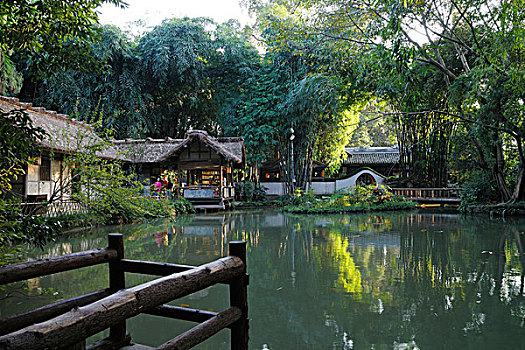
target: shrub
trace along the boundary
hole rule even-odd
[[[12,201],[0,200],[0,265],[15,262],[22,259],[24,250],[21,244],[29,244],[40,247],[48,242],[53,240],[56,234],[61,227],[61,222],[38,216],[26,215],[23,212],[19,201]]]
[[[461,203],[458,209],[462,212],[468,212],[471,206],[481,204],[486,204],[497,200],[497,193],[488,174],[484,172],[477,171],[473,173],[473,177],[463,185],[461,196]]]
[[[297,195],[288,202],[284,210],[292,212],[317,213],[327,213],[350,212],[373,210],[388,210],[411,209],[415,207],[416,203],[406,201],[402,196],[396,196],[391,193],[383,186],[368,185],[370,186],[360,186],[356,187],[352,190],[347,190],[339,191],[328,198],[320,200],[314,198],[303,199],[307,196],[301,196]],[[306,202],[313,202],[313,205],[305,206]]]
[[[235,188],[236,196],[239,200],[251,202],[256,201],[263,201],[267,199],[266,190],[262,185],[254,183],[250,181],[244,181],[235,183]]]

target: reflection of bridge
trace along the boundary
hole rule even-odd
[[[460,196],[462,189],[460,188],[391,188],[392,192],[396,195],[400,195],[404,197],[408,200],[412,200],[421,203],[443,203],[458,204],[461,200]]]

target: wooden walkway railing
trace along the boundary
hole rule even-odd
[[[225,328],[231,328],[231,349],[248,349],[248,313],[247,294],[248,276],[246,272],[246,242],[229,242],[229,256],[198,267],[124,259],[123,238],[121,234],[108,234],[109,243],[107,248],[88,251],[0,267],[0,285],[26,279],[103,263],[109,263],[110,284],[109,288],[61,301],[0,320],[0,349],[86,349],[85,339],[105,329],[110,328],[109,337],[90,345],[87,349],[118,349],[131,343],[131,337],[126,331],[126,319],[143,313],[201,323],[161,345],[156,349],[188,349],[200,343]],[[172,306],[166,303],[218,283],[230,284],[230,307],[219,313]],[[130,272],[165,276],[128,289],[125,288],[125,272]]]
[[[52,203],[42,202],[26,202],[20,203],[22,213],[26,215],[40,215],[50,217],[54,217],[66,214],[84,214],[88,212],[87,208],[80,203],[72,200],[61,200]]]
[[[460,202],[460,196],[462,189],[460,188],[391,188],[392,194],[404,196],[407,199],[416,201],[435,202]]]

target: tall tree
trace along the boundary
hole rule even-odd
[[[122,7],[127,6],[125,2],[118,0],[74,0],[65,2],[50,0],[8,0],[0,2],[0,68],[2,81],[3,93],[9,90],[13,93],[17,93],[20,86],[16,81],[19,77],[15,70],[11,59],[13,54],[22,56],[26,61],[26,68],[32,71],[36,76],[44,76],[60,68],[69,67],[81,68],[85,66],[88,50],[85,43],[90,42],[97,37],[99,30],[97,26],[98,20],[97,7],[104,3],[111,3]],[[4,79],[9,81],[7,84]]]
[[[525,200],[525,186],[523,166],[525,160],[523,152],[525,129],[521,102],[523,73],[522,62],[524,15],[521,2],[477,0],[434,0],[425,2],[389,0],[371,1],[337,0],[322,1],[278,2],[290,6],[294,5],[296,12],[305,17],[309,33],[318,35],[319,45],[331,42],[354,52],[360,52],[360,56],[355,56],[356,68],[370,84],[375,83],[375,93],[398,96],[397,101],[407,98],[416,99],[422,95],[414,92],[414,76],[422,82],[429,72],[440,78],[442,88],[437,90],[441,96],[433,102],[439,102],[437,113],[447,118],[430,124],[436,130],[446,123],[455,122],[464,126],[477,152],[476,164],[491,176],[502,201]],[[402,111],[406,117],[415,112],[437,112],[425,109],[416,103],[404,103]],[[510,159],[517,159],[517,172],[509,173],[507,164]],[[252,8],[260,9],[260,1],[251,1]],[[373,62],[386,62],[390,64],[373,65]]]
[[[144,35],[139,42],[137,49],[140,56],[140,72],[145,84],[145,91],[152,96],[152,103],[149,104],[147,121],[150,132],[157,136],[183,137],[185,131],[191,128],[198,129],[209,129],[214,121],[212,101],[211,81],[208,75],[209,62],[216,53],[210,31],[206,29],[206,25],[213,25],[210,20],[202,18],[191,18],[178,19],[174,18],[165,22]]]
[[[91,44],[87,44],[91,57],[99,63],[89,71],[85,71],[72,69],[60,70],[48,78],[42,80],[40,84],[39,97],[35,100],[38,104],[73,115],[78,118],[93,122],[93,118],[100,119],[104,128],[112,130],[115,137],[136,137],[145,133],[146,129],[145,115],[149,95],[143,91],[144,87],[137,71],[139,59],[134,50],[134,45],[124,33],[114,26],[103,26],[99,40]]]

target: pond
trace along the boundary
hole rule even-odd
[[[251,276],[249,289],[250,349],[525,349],[525,326],[524,257],[522,247],[525,243],[525,220],[498,220],[479,217],[462,217],[450,214],[406,213],[315,216],[293,216],[274,211],[243,211],[185,217],[175,223],[161,222],[99,229],[77,233],[35,252],[35,257],[46,257],[106,246],[108,232],[123,232],[127,258],[196,265],[202,264],[226,255],[229,240],[246,240],[248,244],[248,271]],[[0,318],[57,300],[108,287],[108,266],[102,265],[30,280],[25,288],[10,286],[8,291],[12,296],[0,301]],[[145,315],[141,315],[126,322],[134,342],[156,346],[192,327],[191,323]],[[176,301],[171,304],[217,311],[228,308],[228,291],[226,286],[218,285]],[[229,331],[223,331],[195,349],[229,349]],[[144,275],[126,274],[128,287],[152,279]],[[89,339],[101,339],[103,333]]]

